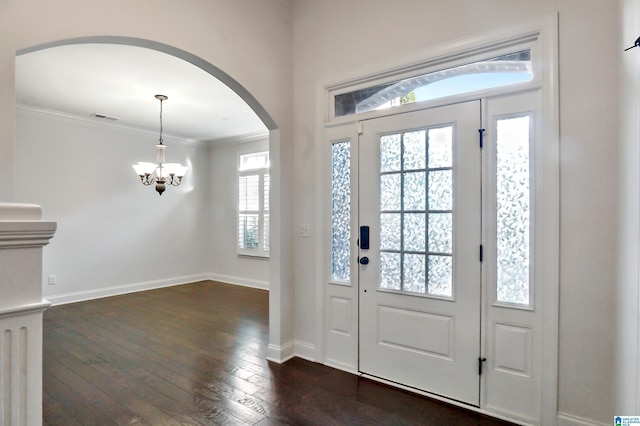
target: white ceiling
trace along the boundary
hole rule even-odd
[[[159,133],[160,102],[153,96],[160,93],[169,97],[163,104],[163,134],[183,139],[208,141],[257,134],[268,130],[250,107],[232,90],[205,71],[179,58],[147,48],[112,44],[75,44],[54,47],[23,54],[16,57],[16,90],[17,104],[21,106],[54,111],[104,122],[106,119],[90,118],[95,113],[118,118],[110,123]]]

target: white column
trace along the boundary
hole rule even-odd
[[[48,243],[56,229],[56,223],[41,221],[41,208],[37,205],[0,203],[0,426],[42,425],[42,313],[50,304],[42,298],[42,247]]]

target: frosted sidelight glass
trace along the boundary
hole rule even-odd
[[[350,262],[351,254],[350,243],[351,239],[350,204],[351,199],[350,146],[349,140],[332,144],[332,209],[331,250],[331,280],[350,283]]]
[[[529,277],[530,253],[530,181],[529,132],[530,120],[528,115],[497,120],[496,160],[497,240],[497,301],[506,303],[528,305],[530,288]]]

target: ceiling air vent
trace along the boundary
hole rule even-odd
[[[116,121],[120,120],[119,119],[119,118],[111,116],[106,115],[104,114],[94,113],[90,115],[92,116],[91,117],[107,120]]]

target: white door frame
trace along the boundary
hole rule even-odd
[[[319,187],[316,199],[317,214],[315,224],[316,246],[319,262],[315,275],[317,308],[316,313],[317,340],[313,358],[328,365],[355,373],[357,372],[357,353],[342,358],[327,355],[332,353],[331,342],[327,340],[330,319],[327,314],[331,307],[328,302],[336,285],[330,283],[327,271],[330,266],[328,231],[327,200],[331,201],[327,173],[331,160],[327,142],[327,130],[334,137],[357,139],[357,120],[401,112],[402,108],[381,112],[377,111],[336,119],[330,116],[332,96],[336,92],[395,75],[421,64],[427,69],[443,58],[458,55],[471,56],[473,52],[486,51],[486,47],[516,45],[524,40],[532,41],[538,59],[534,64],[534,79],[528,87],[520,90],[540,89],[543,121],[541,139],[544,143],[540,150],[543,156],[538,165],[544,179],[544,185],[539,195],[544,205],[540,213],[540,219],[544,225],[540,242],[542,256],[536,260],[539,265],[538,281],[544,284],[542,301],[543,317],[542,338],[543,352],[541,380],[540,417],[531,424],[556,425],[557,421],[559,272],[559,165],[558,36],[558,18],[553,16],[497,31],[490,34],[458,41],[423,52],[402,60],[372,65],[364,70],[320,83],[317,87],[316,176]],[[508,94],[514,91],[505,88],[453,97],[448,102]],[[357,287],[348,285],[339,287],[341,301],[350,301],[349,310],[354,308],[353,301],[357,299]],[[483,406],[481,400],[481,407],[475,411],[520,422],[525,420],[513,418],[492,408]],[[442,102],[414,104],[404,107],[403,111],[426,108]],[[345,322],[353,321],[354,312],[346,310]],[[357,340],[357,334],[347,335],[344,338]]]

